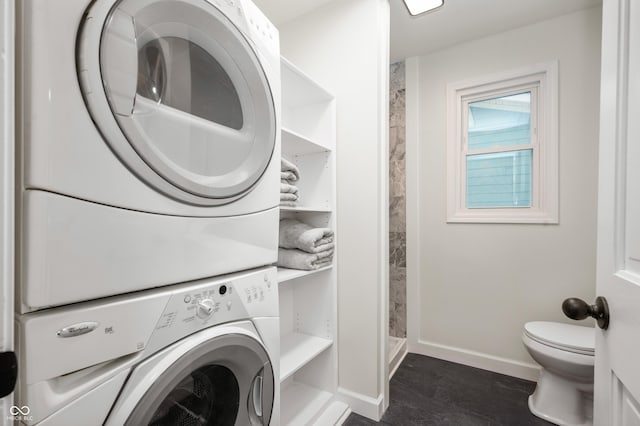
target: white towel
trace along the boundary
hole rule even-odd
[[[294,185],[289,184],[287,181],[281,181],[280,193],[290,193],[297,194],[299,191],[298,187]]]
[[[294,207],[298,204],[294,201],[280,201],[280,206],[287,207]]]
[[[319,253],[308,253],[295,249],[287,249],[279,248],[277,266],[302,270],[315,270],[331,264],[333,256],[333,250],[330,250]]]
[[[300,173],[298,167],[294,164],[284,158],[281,158],[281,179],[287,180],[293,182],[294,182],[300,179]]]
[[[298,199],[298,195],[293,193],[280,193],[280,201],[297,201]]]
[[[284,180],[290,182],[294,182],[298,180],[298,176],[294,173],[290,171],[286,171],[288,172],[281,172],[281,180]]]
[[[332,249],[334,246],[334,234],[332,230],[328,228],[313,228],[306,224],[294,219],[284,219],[280,221],[279,246],[288,249],[299,249],[311,253],[316,253]]]
[[[329,236],[324,238],[322,238],[316,242],[316,247],[318,247],[330,244],[333,246],[333,235]]]
[[[327,250],[321,251],[317,253],[313,253],[313,255],[317,256],[318,260],[319,261],[323,260],[327,261],[331,261],[333,257],[334,252],[333,248]]]

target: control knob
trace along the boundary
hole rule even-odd
[[[212,316],[214,312],[215,304],[213,300],[209,299],[205,299],[198,302],[196,314],[197,314],[198,318],[202,319],[206,319]]]

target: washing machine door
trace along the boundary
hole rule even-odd
[[[207,425],[216,426],[239,425],[269,425],[274,401],[274,376],[269,358],[262,345],[251,337],[241,334],[226,334],[210,340],[191,349],[162,372],[153,382],[127,419],[125,425],[137,426],[144,425],[165,426],[186,425]]]
[[[127,166],[149,183],[172,197],[198,203],[197,197],[207,200],[226,200],[243,195],[257,183],[270,162],[276,141],[276,114],[270,84],[260,59],[239,27],[213,3],[203,0],[119,0],[109,10],[100,31],[98,63],[91,63],[93,44],[81,37],[80,80],[90,112],[109,144]],[[95,96],[95,89],[83,75],[95,73],[98,65],[104,96]],[[114,118],[121,133],[121,137],[113,137],[112,129]],[[103,102],[108,103],[111,117],[104,117]],[[157,185],[157,177],[151,174],[158,174],[167,184]],[[88,27],[95,26],[90,16]]]

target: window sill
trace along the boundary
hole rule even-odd
[[[468,209],[464,210],[460,210],[448,215],[446,223],[484,223],[507,224],[559,224],[558,215],[543,211],[535,211],[520,209]]]

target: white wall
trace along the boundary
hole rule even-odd
[[[388,217],[387,201],[388,197],[388,77],[389,9],[387,0],[337,0],[306,15],[280,26],[281,53],[336,96],[337,122],[337,205],[338,271],[339,385],[343,396],[355,412],[375,418],[380,415],[385,403],[386,373],[386,338],[388,323],[388,243],[387,239]]]
[[[0,352],[13,351],[13,304],[14,282],[14,107],[14,27],[14,0],[3,0],[0,4],[0,139],[0,271]],[[12,394],[0,400],[0,425],[5,425],[13,424],[9,416],[9,408],[12,404]]]
[[[595,276],[596,210],[601,9],[593,8],[456,46],[407,61],[407,162],[409,350],[523,377],[536,378],[536,371],[520,340],[524,323],[535,320],[565,321],[560,306],[565,297],[576,296],[592,302],[594,298]],[[559,135],[560,225],[446,224],[445,148],[445,90],[447,83],[518,68],[555,59],[559,60]]]

